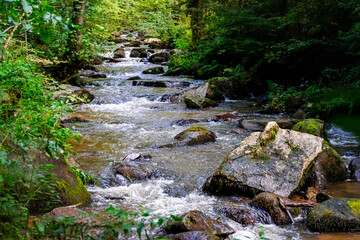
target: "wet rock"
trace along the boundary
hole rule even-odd
[[[89,90],[82,88],[66,84],[63,84],[58,87],[58,91],[54,92],[54,96],[53,94],[54,99],[60,99],[65,101],[69,101],[70,103],[77,104],[91,102],[95,97]]]
[[[182,68],[175,68],[177,69],[170,70],[166,72],[163,76],[178,76],[182,74],[184,72],[180,69]]]
[[[106,74],[98,73],[94,73],[87,76],[89,78],[107,78]]]
[[[324,121],[317,119],[306,119],[302,121],[297,123],[293,128],[293,130],[305,133],[307,133],[320,137],[324,138]]]
[[[183,100],[186,106],[186,107],[191,108],[195,108],[193,109],[199,108],[214,107],[218,105],[216,102],[210,99],[212,93],[212,89],[208,83],[205,83],[195,88],[188,90],[183,93]]]
[[[155,50],[149,49],[148,48],[147,52],[150,53],[154,54],[155,52]]]
[[[272,121],[274,121],[278,124],[280,128],[286,129],[290,129],[300,120],[292,119],[243,119],[239,122],[238,126],[241,128],[252,131],[263,131],[268,123]]]
[[[133,76],[135,77],[131,77],[126,80],[141,80],[141,77],[137,76]]]
[[[216,89],[217,93],[225,96],[230,99],[243,99],[251,97],[250,91],[246,86],[245,84],[240,81],[231,79],[224,77],[215,77],[208,80],[209,85],[215,89]],[[196,75],[198,75],[201,79],[201,76],[205,74],[206,75],[202,69],[204,68],[200,66],[198,67],[201,67],[193,71],[196,71]]]
[[[134,86],[142,86],[149,87],[164,88],[169,87],[169,83],[168,85],[167,82],[161,81],[133,81],[132,84]]]
[[[277,194],[281,196],[288,197],[297,192],[303,187],[310,186],[319,186],[315,183],[318,179],[314,178],[316,165],[325,172],[325,176],[330,178],[325,180],[333,180],[332,169],[343,169],[344,164],[336,152],[328,149],[329,147],[322,138],[308,134],[280,128],[275,122],[269,122],[263,132],[255,132],[240,143],[240,146],[231,151],[220,166],[215,172],[205,183],[203,189],[214,194],[249,196],[252,197],[261,192],[269,192]]]
[[[160,63],[169,61],[170,57],[170,54],[169,53],[164,51],[165,52],[162,52],[156,53],[150,56],[149,58],[149,62],[154,63]]]
[[[219,104],[207,98],[195,97],[184,97],[183,99],[185,104],[187,108],[196,109],[212,107],[215,107]]]
[[[63,124],[66,123],[84,122],[88,122],[91,120],[85,119],[81,116],[72,115],[68,115],[68,116],[61,118],[60,122]]]
[[[175,234],[167,235],[163,237],[162,238],[162,239],[177,240],[221,240],[221,238],[209,234],[201,231],[189,231],[191,232],[187,232]]]
[[[216,135],[212,132],[201,126],[196,126],[189,128],[175,136],[176,141],[174,143],[165,145],[159,146],[159,148],[164,148],[180,146],[190,146],[208,143],[209,142],[215,142],[216,140]]]
[[[143,70],[143,74],[159,74],[164,73],[164,68],[162,67],[155,67],[153,68],[148,69],[144,71]]]
[[[140,47],[141,46],[141,42],[138,40],[131,40],[129,44],[126,45],[126,47]]]
[[[120,164],[114,169],[116,169],[115,173],[118,174],[122,175],[122,176],[131,181],[138,180],[144,180],[149,179],[152,175],[150,171],[146,165],[140,163],[138,164],[134,162],[125,162]]]
[[[181,216],[182,220],[178,222],[174,221],[170,221],[168,224],[169,228],[166,229],[167,233],[172,234],[195,231],[201,231],[222,238],[224,238],[236,232],[228,225],[219,221],[212,219],[203,213],[197,210],[193,210]]]
[[[67,206],[65,207],[59,207],[54,209],[50,212],[45,215],[45,218],[53,218],[51,219],[62,217],[62,218],[66,218],[75,217],[76,224],[77,223],[89,223],[91,220],[91,222],[94,221],[89,219],[92,219],[88,217],[87,218],[86,213],[79,209],[75,206]]]
[[[331,196],[325,193],[321,192],[319,192],[316,197],[316,202],[321,203],[328,200],[332,198]]]
[[[131,154],[130,154],[125,157],[124,157],[123,161],[127,162],[138,161],[147,161],[151,159],[152,157],[152,156],[148,154],[144,155],[143,155],[139,153],[133,153]]]
[[[352,160],[349,166],[350,174],[351,178],[358,182],[360,182],[360,158],[355,158],[357,159]]]
[[[132,49],[130,55],[130,57],[135,58],[147,58],[147,54],[146,49],[142,48],[138,49]]]
[[[117,43],[123,43],[128,42],[128,40],[123,38],[115,38],[114,42]]]
[[[356,231],[360,231],[360,199],[350,198],[334,198],[326,201],[318,205],[311,210],[308,215],[307,220],[307,227],[314,231],[321,232],[335,232]]]
[[[180,126],[184,126],[189,125],[195,123],[199,123],[200,121],[201,120],[193,119],[182,119],[177,121],[173,124]]]
[[[291,219],[290,218],[287,214],[285,210],[281,208],[278,198],[281,197],[277,195],[272,193],[266,192],[264,192],[259,194],[249,203],[252,206],[268,212],[271,217],[272,221],[277,225],[283,225],[292,223]]]
[[[173,94],[166,94],[161,97],[159,101],[162,102],[168,102],[177,103],[181,103],[182,99],[182,93],[177,93]]]
[[[250,225],[254,225],[257,221],[258,223],[257,215],[254,209],[252,209],[243,205],[244,206],[226,206],[217,208],[216,210],[226,217],[231,219],[245,226]]]
[[[240,112],[230,112],[232,113],[227,113],[216,115],[216,118],[220,120],[228,121],[230,119],[238,118],[240,114],[238,113]]]
[[[116,49],[114,53],[114,58],[123,58],[127,57],[125,55],[125,50],[122,48],[118,48],[120,49]]]

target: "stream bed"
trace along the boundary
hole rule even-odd
[[[81,166],[83,170],[92,174],[100,180],[101,186],[88,188],[92,198],[91,203],[81,207],[87,211],[94,212],[103,210],[110,205],[130,211],[137,211],[140,205],[161,216],[180,215],[191,210],[199,210],[214,218],[219,218],[231,225],[237,231],[230,239],[256,239],[256,233],[260,225],[264,226],[265,237],[273,240],[288,239],[360,239],[360,233],[321,234],[309,232],[303,224],[304,218],[298,217],[294,225],[280,227],[273,224],[261,224],[245,227],[219,215],[215,209],[226,201],[240,201],[242,199],[210,196],[202,192],[201,188],[206,179],[214,172],[228,152],[251,133],[245,130],[240,132],[236,122],[214,120],[216,115],[238,110],[245,118],[284,117],[253,114],[257,108],[252,102],[242,101],[226,101],[215,108],[200,110],[189,110],[183,104],[159,101],[163,95],[176,93],[203,83],[185,76],[179,77],[167,77],[159,75],[146,75],[141,73],[145,70],[160,65],[144,62],[137,58],[128,58],[131,48],[127,48],[127,57],[123,62],[113,63],[105,63],[98,67],[107,72],[107,79],[88,79],[86,86],[96,97],[92,103],[81,106],[72,114],[88,121],[73,123],[83,136],[80,144],[76,144],[75,149],[76,155],[75,159]],[[136,181],[125,184],[121,184],[113,178],[113,166],[131,153],[150,154],[152,157],[149,164],[158,171],[157,177],[146,181]],[[157,148],[157,146],[173,142],[175,136],[189,126],[201,125],[214,132],[217,137],[216,142],[202,145],[170,148]],[[342,156],[347,164],[354,158],[354,153],[359,153],[359,143],[356,137],[334,125],[329,125],[326,130],[329,141]],[[329,186],[328,190],[333,196],[360,197],[360,185],[352,182],[347,182]],[[129,78],[139,76],[142,80],[157,81],[165,81],[172,84],[165,88],[134,86]],[[195,119],[201,122],[183,126],[176,122],[185,119]],[[231,133],[232,129],[238,129],[237,134]]]

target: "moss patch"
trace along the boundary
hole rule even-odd
[[[323,130],[324,132],[324,121],[317,119],[306,119],[303,121],[299,122],[294,126],[292,130],[299,131],[299,132],[308,133],[316,136],[323,137],[324,135]]]
[[[191,127],[185,130],[186,131],[208,131],[205,127],[201,126],[194,126],[192,127]]]
[[[78,184],[74,187],[72,187],[72,184],[67,180],[58,181],[56,182],[60,191],[64,194],[63,195],[62,197],[63,201],[71,205],[80,203],[84,203],[90,200],[90,195],[81,181],[81,179],[77,176],[76,180]]]
[[[352,213],[357,216],[360,216],[360,199],[353,201],[348,201],[347,203],[350,207],[352,209]]]

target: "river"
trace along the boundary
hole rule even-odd
[[[76,129],[83,134],[81,143],[75,145],[76,160],[84,170],[100,179],[101,187],[87,187],[92,197],[92,202],[82,208],[88,211],[101,211],[110,205],[130,211],[137,211],[140,205],[160,215],[167,216],[171,214],[180,215],[191,210],[200,210],[212,217],[223,219],[237,231],[230,239],[255,239],[258,226],[264,226],[265,237],[273,240],[288,239],[359,239],[360,235],[355,233],[331,234],[312,233],[303,226],[304,218],[298,217],[294,225],[280,227],[273,224],[261,224],[245,227],[219,215],[215,209],[226,201],[239,201],[243,199],[208,196],[201,191],[201,187],[207,177],[211,175],[229,151],[251,133],[242,130],[235,134],[230,131],[237,128],[237,122],[214,121],[214,117],[219,114],[235,111],[241,112],[244,118],[269,117],[283,117],[261,115],[252,113],[258,108],[251,102],[241,101],[226,101],[217,107],[203,110],[189,110],[183,104],[159,101],[163,95],[176,93],[203,83],[188,77],[167,77],[159,75],[144,75],[142,71],[159,65],[144,62],[137,58],[129,58],[130,48],[126,48],[127,58],[117,63],[106,63],[97,67],[108,74],[106,79],[85,79],[87,87],[96,97],[92,103],[81,105],[73,114],[89,121],[75,123]],[[150,154],[152,158],[148,164],[157,169],[157,177],[146,181],[131,182],[114,178],[112,173],[114,165],[130,153]],[[200,124],[217,134],[217,142],[201,145],[159,149],[156,146],[173,142],[174,136],[189,127]],[[331,143],[340,153],[348,164],[354,156],[350,153],[358,151],[359,144],[356,137],[334,125],[328,125],[327,132]],[[330,186],[329,191],[334,195],[359,197],[360,185],[351,182]],[[134,86],[129,78],[137,76],[144,80],[166,81],[170,87],[161,88]],[[184,119],[197,119],[200,123],[182,126],[176,122]],[[108,200],[122,196],[123,200]],[[184,87],[184,82],[189,83],[189,87]]]

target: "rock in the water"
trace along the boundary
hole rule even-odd
[[[152,87],[161,88],[165,88],[169,86],[166,82],[162,81],[133,81],[132,84],[134,86],[139,86]]]
[[[302,121],[297,123],[293,128],[293,130],[305,133],[307,133],[320,137],[324,138],[324,121],[317,119],[306,119]]]
[[[133,153],[128,155],[122,160],[126,162],[139,161],[146,161],[152,158],[151,155],[147,154],[148,155],[143,155],[139,153]]]
[[[116,49],[114,53],[114,58],[123,58],[127,57],[125,55],[125,50],[122,48],[118,48],[120,49]]]
[[[352,160],[349,166],[349,167],[351,178],[358,182],[360,182],[360,158],[355,158],[357,159]]]
[[[133,76],[135,77],[131,77],[126,80],[141,80],[141,77],[137,76]]]
[[[159,74],[164,73],[164,68],[162,67],[155,67],[153,68],[148,69],[144,71],[143,70],[143,74]]]
[[[300,121],[299,120],[293,119],[244,119],[240,121],[239,122],[239,127],[247,130],[254,131],[263,131],[268,123],[272,121],[274,121],[278,124],[280,128],[286,129],[290,129],[293,128],[294,124],[295,124]]]
[[[135,58],[147,58],[147,54],[146,49],[142,48],[138,49],[132,49],[130,55],[130,57]]]
[[[229,226],[216,220],[212,219],[203,213],[196,210],[194,210],[187,213],[181,217],[183,221],[176,222],[178,221],[171,221],[168,223],[169,227],[166,231],[170,234],[174,234],[186,232],[197,231],[201,231],[213,235],[223,238],[236,232]]]
[[[178,76],[182,74],[183,72],[181,68],[177,68],[170,71],[168,71],[162,76]]]
[[[248,206],[242,205],[238,205],[240,206],[225,206],[217,208],[217,211],[224,215],[224,216],[233,220],[245,226],[249,225],[253,225],[258,222],[265,223],[269,224],[272,221],[264,221],[257,213],[255,209],[251,208]]]
[[[344,164],[335,151],[329,151],[329,147],[322,138],[308,134],[279,128],[276,122],[269,122],[263,132],[255,132],[240,143],[240,146],[231,151],[220,166],[215,172],[206,182],[203,189],[214,194],[251,196],[252,197],[261,192],[269,192],[277,194],[281,196],[288,197],[300,190],[303,187],[314,184],[317,179],[313,180],[313,176],[315,172],[315,162],[320,168],[324,167],[325,176],[327,177],[332,175],[331,169],[343,169]],[[344,175],[340,170],[337,174]]]
[[[156,53],[150,56],[149,58],[149,62],[154,63],[160,63],[169,61],[170,57],[170,53],[164,51],[162,52]]]
[[[182,119],[177,121],[173,124],[180,126],[184,126],[189,125],[195,123],[199,123],[200,121],[201,120],[193,119]]]
[[[131,181],[138,180],[142,180],[149,179],[151,176],[152,175],[146,165],[142,164],[137,164],[133,162],[126,162],[119,164],[116,168],[116,172],[114,173],[118,174],[122,175],[122,176]]]
[[[201,231],[189,231],[191,232],[186,232],[175,234],[173,234],[162,237],[162,239],[177,240],[220,240],[221,238],[209,234]]]
[[[141,46],[141,42],[138,40],[133,40],[131,41],[130,42],[130,43],[125,46],[127,47],[140,47]]]
[[[184,102],[187,108],[197,109],[202,108],[215,107],[219,104],[207,98],[193,97],[184,97]]]
[[[214,107],[218,106],[218,103],[214,101],[213,94],[213,90],[210,86],[209,83],[205,83],[195,88],[189,90],[183,93],[183,100],[186,106],[186,107],[195,109],[199,108]]]
[[[285,210],[281,208],[278,198],[280,197],[275,194],[273,194],[268,192],[264,192],[259,194],[258,194],[249,204],[254,207],[258,208],[265,211],[269,213],[273,222],[278,225],[282,225],[289,224],[292,222],[290,218],[287,214]]]
[[[70,102],[74,104],[77,104],[91,102],[95,97],[89,90],[82,88],[66,84],[63,84],[59,86],[59,90],[54,93],[53,97],[56,99],[68,100]]]
[[[308,215],[307,220],[307,225],[311,230],[319,232],[335,232],[356,231],[360,231],[360,199],[350,198],[334,198],[326,201],[320,204],[311,210]]]
[[[129,41],[127,39],[119,38],[115,38],[114,42],[117,43],[124,43]]]

